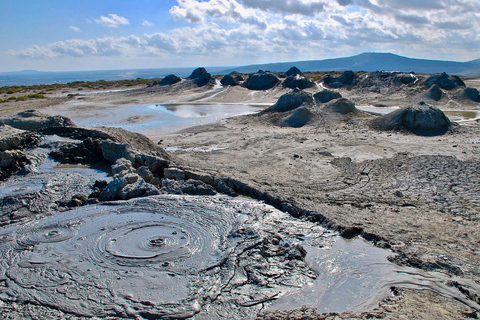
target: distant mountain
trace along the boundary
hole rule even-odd
[[[480,65],[480,59],[476,59],[476,60],[469,61],[469,63],[475,64],[476,65]]]
[[[222,71],[224,74],[236,71],[243,73],[257,72],[260,69],[275,72],[286,72],[290,67],[295,66],[303,71],[343,71],[347,70],[358,71],[380,71],[378,70],[409,72],[422,73],[439,73],[444,72],[467,76],[476,76],[480,75],[480,59],[467,62],[460,62],[420,59],[409,58],[389,53],[363,53],[356,56],[332,59],[308,61],[304,61],[251,65]]]
[[[118,80],[142,78],[149,79],[165,77],[169,74],[175,74],[182,77],[186,77],[191,74],[194,68],[158,68],[154,69],[136,69],[114,70],[75,71],[48,72],[44,71],[27,70],[12,72],[0,72],[0,87],[4,86],[23,85],[37,85],[42,84],[65,83],[76,81]],[[223,70],[228,67],[210,67],[208,72],[213,72]]]

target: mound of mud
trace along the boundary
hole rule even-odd
[[[341,98],[326,106],[324,110],[328,113],[338,114],[343,115],[345,115],[353,113],[360,112],[351,101],[345,98]]]
[[[378,71],[376,72],[368,72],[365,76],[358,78],[357,86],[361,88],[368,88],[374,90],[380,91],[383,89],[390,88],[403,87],[403,86],[415,83],[418,78],[412,74],[401,73],[397,72]]]
[[[331,90],[330,90],[327,89],[323,90],[314,94],[313,97],[316,103],[326,103],[331,101],[332,100],[337,99],[342,97],[340,93],[335,91],[331,91]]]
[[[239,82],[230,74],[228,74],[223,77],[220,82],[221,82],[222,85],[227,86],[235,86],[239,85]]]
[[[298,75],[303,77],[305,75],[296,67],[294,66],[290,68],[285,74],[288,78],[290,76],[294,76]]]
[[[425,81],[424,85],[428,87],[430,87],[434,84],[435,84],[439,87],[446,90],[451,90],[460,87],[466,87],[465,83],[463,81],[460,77],[453,75],[453,76],[446,74],[448,73],[443,72],[442,74],[435,75],[430,77]]]
[[[443,96],[444,95],[442,90],[435,84],[433,84],[428,91],[426,96],[436,101],[440,101]]]
[[[373,127],[379,130],[389,131],[406,130],[418,135],[425,136],[432,136],[445,134],[451,128],[451,122],[441,110],[431,105],[421,102],[420,104],[407,107],[387,114],[378,118],[373,121]]]
[[[199,78],[202,74],[204,74],[208,73],[206,69],[202,67],[199,67],[194,70],[188,78],[189,79],[195,79]]]
[[[308,108],[304,107],[299,107],[288,117],[283,120],[280,124],[282,126],[286,126],[291,127],[298,128],[302,127],[312,120],[313,116],[313,114]]]
[[[353,85],[357,77],[353,71],[345,71],[343,74],[338,77],[333,77],[332,75],[328,74],[322,79],[322,82],[326,85],[332,88],[341,88],[345,86]]]
[[[213,85],[215,80],[214,79],[210,73],[208,73],[206,69],[202,67],[195,69],[192,73],[188,78],[188,79],[193,80],[193,83],[200,87],[207,86],[205,85],[211,84]]]
[[[478,89],[469,87],[464,90],[464,95],[468,98],[475,102],[480,102],[480,95]]]
[[[299,107],[304,104],[312,104],[313,100],[312,95],[306,92],[299,90],[295,90],[281,96],[276,103],[265,111],[268,112],[285,112],[293,110]]]
[[[172,74],[171,74],[167,76],[160,81],[158,82],[158,86],[164,86],[171,85],[177,83],[181,81],[181,78],[176,76]]]
[[[243,86],[251,90],[267,90],[272,88],[280,82],[280,81],[274,74],[267,72],[262,72],[264,73],[259,73],[252,75],[244,82]]]
[[[0,118],[0,125],[8,125],[14,128],[24,130],[34,130],[55,127],[76,127],[76,125],[68,118],[61,116],[51,116],[47,115],[35,110],[30,110],[21,112],[13,116],[7,116]]]
[[[293,89],[297,88],[300,89],[305,89],[314,86],[315,84],[311,81],[303,76],[296,74],[298,75],[291,75],[286,78],[283,83],[284,86]]]

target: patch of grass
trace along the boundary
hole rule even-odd
[[[30,94],[29,93],[28,98],[33,99],[42,99],[46,98],[43,94],[37,93],[33,93],[35,94]]]

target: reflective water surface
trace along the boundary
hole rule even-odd
[[[72,117],[72,119],[77,125],[87,127],[103,126],[120,127],[133,132],[145,133],[153,130],[157,133],[165,133],[174,132],[189,127],[201,125],[217,121],[222,119],[240,115],[252,114],[260,111],[265,107],[245,104],[151,104],[149,105],[140,105],[120,107],[98,111],[90,115],[86,114],[81,117]]]

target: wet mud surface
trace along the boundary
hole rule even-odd
[[[314,224],[294,220],[286,214],[251,200],[222,197],[209,198],[177,196],[159,196],[104,205],[83,207],[1,231],[1,249],[3,258],[0,271],[2,280],[1,299],[5,301],[23,301],[57,308],[65,312],[86,316],[132,316],[185,318],[198,313],[205,318],[227,316],[238,318],[254,316],[266,303],[313,281],[318,276],[304,260],[306,253],[295,236],[309,237],[309,243],[319,246],[330,244],[333,240],[333,234]],[[292,235],[285,230],[296,231]]]
[[[38,214],[49,214],[63,206],[76,194],[88,194],[92,192],[95,181],[111,179],[105,171],[85,165],[73,165],[61,164],[47,155],[54,149],[52,145],[59,141],[68,142],[75,141],[68,139],[62,139],[57,136],[51,136],[43,140],[38,147],[31,148],[28,152],[29,164],[23,168],[21,174],[16,174],[0,184],[0,206],[1,210],[0,225],[8,224],[33,217]]]
[[[186,318],[194,316],[199,319],[226,318],[235,319],[252,318],[261,311],[298,308],[304,305],[327,311],[365,310],[390,294],[391,285],[433,289],[443,295],[452,296],[469,303],[461,294],[445,285],[445,276],[421,273],[414,269],[395,266],[386,259],[390,253],[359,240],[348,242],[315,223],[300,220],[257,201],[223,196],[207,197],[161,195],[132,200],[86,206],[4,229],[0,233],[0,251],[4,258],[0,264],[0,299],[6,302],[23,302],[48,307],[79,316],[165,318]]]

